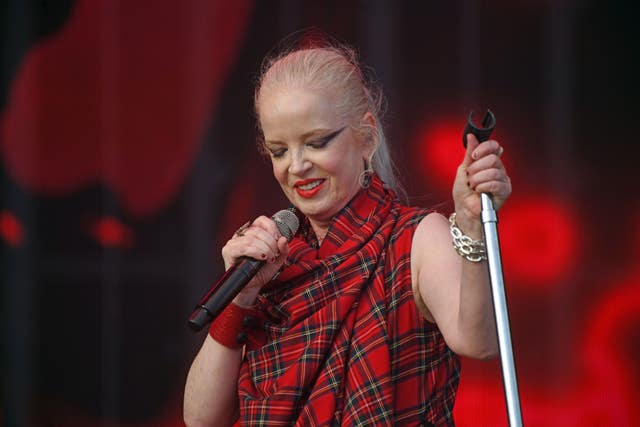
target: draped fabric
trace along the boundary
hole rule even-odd
[[[278,277],[265,287],[259,298],[259,307],[267,318],[259,334],[261,342],[249,346],[240,371],[238,386],[241,426],[336,426],[453,425],[452,411],[459,377],[459,360],[448,347],[436,326],[422,318],[415,304],[411,287],[410,249],[414,230],[427,211],[401,206],[390,191],[375,176],[368,190],[363,190],[335,217],[323,242],[319,246],[307,219],[291,242],[287,265]]]

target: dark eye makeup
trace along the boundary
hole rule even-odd
[[[321,148],[328,144],[328,143],[342,132],[346,127],[343,127],[317,140],[313,141],[308,144],[314,148]]]
[[[325,146],[333,139],[341,133],[347,127],[345,126],[321,138],[307,143],[310,146],[315,149],[319,149]],[[286,148],[271,148],[267,147],[268,150],[274,158],[282,157],[286,151]]]
[[[268,148],[267,146],[267,150],[270,152],[271,156],[275,158],[282,157],[282,156],[286,150],[287,149],[281,148],[276,149]]]

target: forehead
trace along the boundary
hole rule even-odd
[[[338,103],[336,94],[329,90],[320,91],[305,88],[275,87],[262,90],[259,98],[260,124],[266,139],[277,139],[297,133],[302,134],[316,128],[333,128],[343,123],[338,113]]]

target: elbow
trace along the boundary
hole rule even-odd
[[[497,338],[486,340],[477,345],[470,356],[476,359],[483,360],[487,361],[496,358],[499,354],[499,347],[498,343]]]
[[[470,356],[480,360],[487,361],[495,358],[499,355],[499,351],[498,348],[496,348],[490,347],[492,348],[485,349],[482,351],[476,353],[476,354],[472,356]]]
[[[475,345],[469,342],[459,345],[450,346],[451,350],[458,355],[480,360],[487,361],[496,358],[499,354],[499,348],[497,340],[491,342],[475,343]]]
[[[476,349],[470,350],[456,350],[452,349],[457,355],[471,358],[479,360],[488,361],[497,357],[499,353],[493,350],[480,350]]]
[[[487,342],[483,350],[480,354],[478,358],[482,360],[490,360],[495,358],[499,356],[500,350],[498,341],[497,336],[495,336]]]

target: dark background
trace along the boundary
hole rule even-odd
[[[190,363],[204,336],[188,331],[185,318],[223,267],[219,249],[237,227],[252,217],[287,206],[268,165],[255,149],[256,130],[252,111],[253,86],[264,55],[297,39],[324,33],[354,46],[386,91],[386,132],[413,204],[450,211],[450,182],[463,153],[459,137],[469,111],[491,108],[498,120],[495,136],[503,145],[515,192],[500,213],[500,233],[523,415],[527,426],[630,426],[639,424],[640,298],[637,119],[638,27],[631,2],[550,0],[491,1],[192,1],[39,1],[1,0],[0,163],[1,392],[0,425],[12,426],[181,426],[182,389]],[[507,425],[498,360],[481,362],[465,359],[455,418],[462,427]]]

